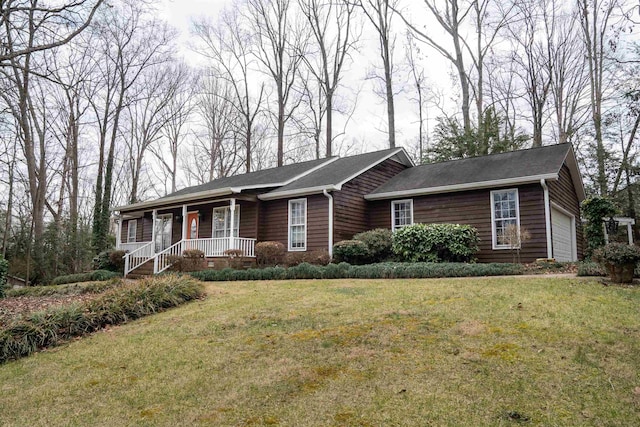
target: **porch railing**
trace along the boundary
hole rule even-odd
[[[120,243],[117,249],[127,252],[132,252],[144,246],[148,245],[149,242],[133,242],[129,243]]]
[[[154,273],[157,274],[169,268],[173,262],[172,257],[182,255],[185,250],[197,249],[203,252],[206,257],[221,257],[225,256],[225,251],[232,249],[237,249],[242,251],[245,257],[255,257],[255,247],[256,239],[235,237],[230,238],[227,237],[223,238],[209,238],[181,240],[168,248],[156,254],[154,258]]]
[[[142,245],[135,249],[125,254],[124,259],[125,264],[124,269],[124,273],[125,277],[129,273],[143,264],[154,257],[155,253],[154,242],[139,242],[138,245]]]

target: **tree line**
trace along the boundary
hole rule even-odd
[[[364,107],[359,99],[378,98],[384,109],[379,126],[388,147],[404,146],[418,162],[438,161],[556,143],[572,143],[579,155],[589,191],[600,196],[628,192],[628,213],[635,215],[631,190],[637,167],[636,135],[640,119],[637,72],[639,46],[632,33],[639,12],[632,2],[612,0],[507,0],[241,0],[231,1],[217,18],[195,18],[191,24],[188,51],[178,43],[180,33],[160,18],[151,0],[69,0],[54,2],[39,0],[0,0],[0,226],[2,255],[12,260],[12,271],[36,280],[85,269],[92,255],[113,246],[113,207],[169,194],[182,187],[226,176],[302,160],[352,152],[350,142],[359,136],[346,134],[352,119]],[[429,64],[447,64],[450,85],[429,81]],[[404,103],[402,113],[416,118],[409,126],[399,129],[398,102]],[[356,82],[354,70],[367,69],[362,82]]]

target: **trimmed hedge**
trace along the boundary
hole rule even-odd
[[[423,224],[419,223],[401,228],[393,233],[392,251],[403,261],[414,262],[466,262],[471,261],[473,257],[479,250],[478,244],[479,238],[477,230],[473,226],[456,224]]]
[[[55,278],[51,281],[51,285],[59,285],[71,283],[76,283],[94,281],[106,281],[121,276],[120,274],[112,271],[104,270],[95,270],[97,271],[90,272],[67,275],[61,276]]]
[[[93,300],[78,304],[50,309],[46,311],[34,313],[22,320],[16,321],[0,331],[0,363],[26,356],[42,348],[53,346],[74,337],[95,331],[106,326],[123,323],[176,306],[188,301],[201,297],[203,293],[202,285],[193,279],[172,275],[147,279],[108,291],[103,295]]]
[[[234,270],[229,268],[221,270],[208,270],[191,273],[191,276],[204,281],[231,281],[264,280],[317,279],[356,278],[376,279],[381,278],[391,279],[402,278],[472,277],[479,276],[520,275],[525,270],[521,264],[495,263],[478,264],[456,263],[384,263],[364,265],[351,265],[346,263],[330,264],[324,267],[303,263],[297,266],[288,268],[272,267],[262,269]]]

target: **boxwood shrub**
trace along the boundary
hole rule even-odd
[[[215,270],[206,270],[189,274],[199,280],[208,281],[270,280],[358,278],[369,279],[389,278],[387,279],[403,278],[469,277],[476,276],[515,275],[524,273],[523,266],[519,264],[497,263],[476,264],[462,263],[408,263],[389,262],[385,263],[362,265],[351,265],[347,263],[331,264],[324,266],[318,266],[305,263],[289,268],[276,267],[261,269],[235,270],[231,269]]]
[[[359,240],[344,240],[336,243],[333,247],[333,258],[336,263],[345,262],[357,265],[369,262],[371,254],[366,244]]]
[[[353,240],[357,240],[362,241],[366,245],[369,252],[369,258],[370,262],[380,262],[387,261],[392,255],[392,234],[391,230],[382,228],[377,228],[354,235]]]
[[[95,331],[105,326],[122,323],[169,308],[203,296],[202,284],[187,277],[179,277],[175,275],[163,275],[165,276],[146,279],[110,290],[95,299],[85,302],[34,313],[20,320],[15,321],[0,331],[0,363],[28,355],[40,349],[58,344],[76,336]]]
[[[392,250],[402,261],[413,262],[470,262],[479,249],[478,245],[479,239],[477,230],[469,225],[451,224],[414,224],[395,231],[392,236]]]

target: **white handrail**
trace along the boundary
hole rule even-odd
[[[124,270],[124,276],[126,277],[128,273],[129,273],[143,264],[153,257],[155,253],[154,242],[145,242],[145,244],[132,251],[125,254],[123,258],[125,263]]]
[[[230,249],[240,249],[245,257],[255,257],[255,249],[256,239],[235,237],[225,237],[223,238],[212,238],[190,239],[181,240],[160,252],[154,254],[154,242],[150,242],[144,246],[136,250],[125,255],[125,275],[132,271],[149,260],[153,258],[154,266],[154,274],[161,273],[170,267],[173,263],[172,256],[182,256],[185,250],[199,250],[203,252],[205,257],[222,257],[226,256],[225,252]]]

